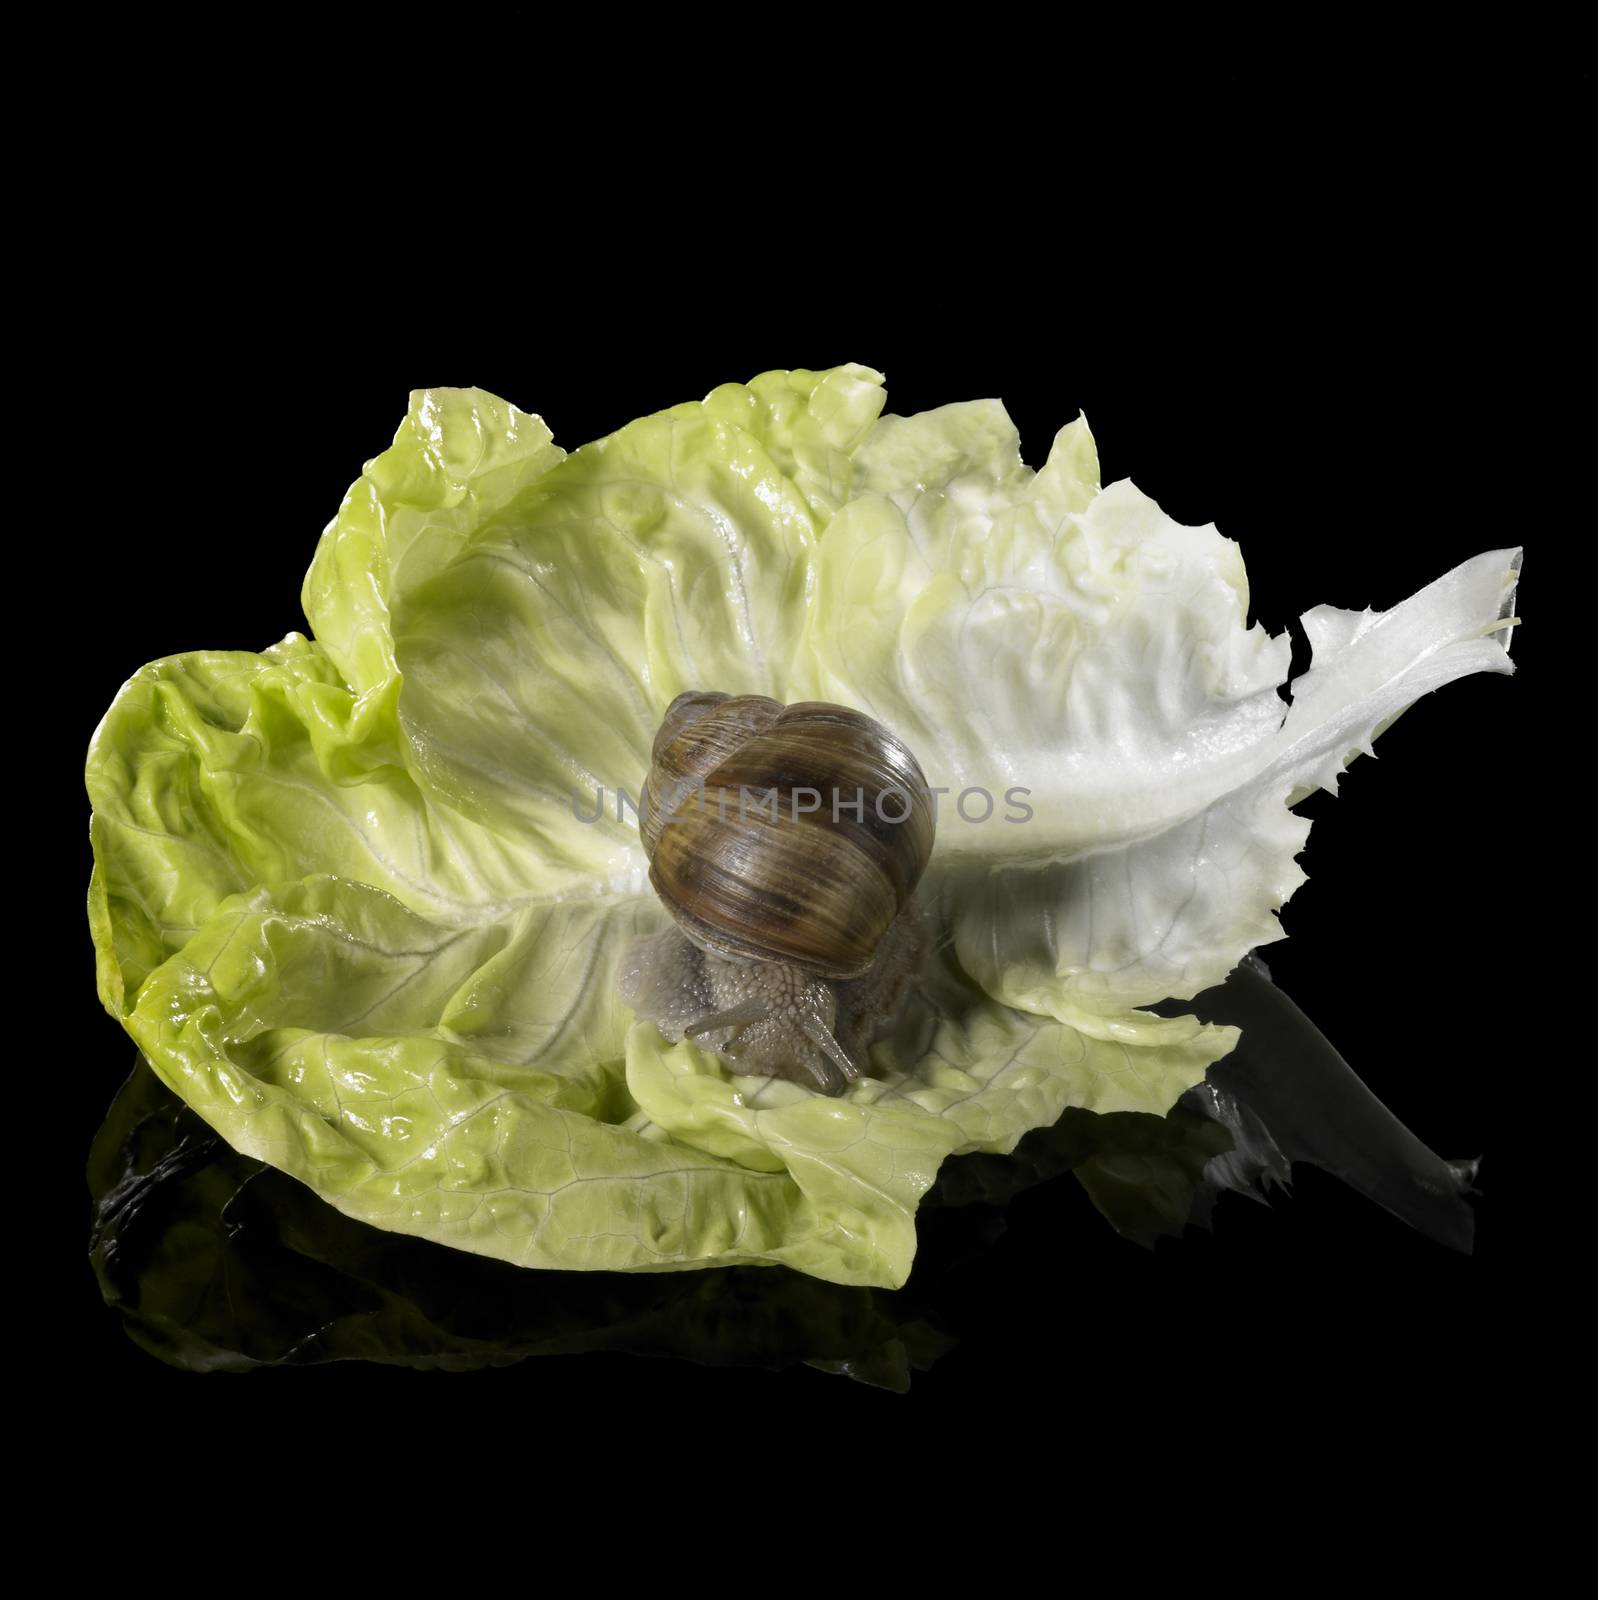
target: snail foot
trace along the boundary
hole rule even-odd
[[[619,992],[642,1020],[654,1022],[671,1042],[690,1041],[719,1055],[735,1074],[786,1078],[829,1095],[838,1095],[867,1073],[868,1048],[897,1020],[929,941],[923,918],[909,906],[885,934],[870,970],[853,980],[822,979],[786,962],[734,960],[700,949],[675,926],[632,943],[619,974]]]

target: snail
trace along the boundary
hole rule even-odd
[[[655,1022],[670,1041],[688,1039],[717,1052],[737,1073],[788,1078],[836,1095],[864,1074],[865,1050],[895,1022],[928,940],[913,894],[931,853],[936,821],[932,795],[916,758],[897,736],[867,715],[839,705],[690,690],[674,699],[656,736],[639,815],[652,886],[674,920],[665,932],[634,941],[620,967],[620,992],[642,1020]]]

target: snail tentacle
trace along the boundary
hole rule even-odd
[[[750,1025],[763,1021],[770,1015],[769,1007],[759,999],[751,998],[733,1006],[710,1014],[693,1023],[684,1030],[686,1038],[696,1038],[726,1028],[734,1029],[734,1038]]]
[[[823,1020],[813,1012],[805,1012],[798,1020],[802,1031],[832,1062],[849,1082],[856,1081],[861,1075],[861,1069],[843,1049]]]

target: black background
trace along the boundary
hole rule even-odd
[[[1283,913],[1288,939],[1263,949],[1276,977],[1403,1120],[1444,1157],[1483,1155],[1477,1255],[1456,1257],[1312,1169],[1270,1208],[1223,1200],[1214,1229],[1146,1252],[1113,1236],[1068,1177],[1022,1197],[970,1283],[964,1340],[900,1400],[813,1371],[727,1372],[610,1356],[565,1358],[461,1377],[346,1367],[209,1380],[170,1372],[128,1343],[85,1267],[68,1271],[68,1341],[86,1380],[176,1406],[182,1391],[241,1383],[264,1401],[290,1390],[403,1404],[419,1387],[442,1403],[671,1407],[691,1401],[873,1413],[887,1406],[964,1409],[996,1389],[1048,1392],[1057,1418],[1113,1404],[1127,1372],[1179,1413],[1200,1404],[1220,1432],[1244,1427],[1262,1390],[1317,1397],[1331,1415],[1342,1396],[1383,1394],[1418,1417],[1456,1409],[1508,1324],[1505,1084],[1543,1069],[1513,981],[1532,934],[1517,916],[1519,862],[1534,823],[1533,728],[1559,698],[1536,628],[1545,585],[1567,584],[1535,483],[1562,470],[1550,435],[1530,454],[1518,414],[1539,380],[1526,364],[1531,314],[1499,233],[1482,231],[1481,174],[1504,174],[1481,127],[1464,124],[1441,167],[1417,127],[1396,159],[1374,163],[1369,145],[1318,152],[1311,175],[1315,202],[1267,194],[1246,232],[1225,205],[1174,208],[1135,188],[1073,223],[1037,195],[967,216],[930,203],[879,234],[789,242],[758,226],[653,252],[648,228],[573,260],[535,229],[513,259],[494,260],[378,237],[253,261],[239,244],[187,232],[181,271],[141,278],[141,295],[106,309],[74,428],[101,441],[83,455],[85,532],[73,600],[81,636],[70,769],[121,682],[148,659],[197,647],[260,649],[304,624],[298,590],[319,534],[363,462],[386,446],[414,386],[475,383],[542,415],[568,449],[650,411],[772,367],[860,361],[886,371],[890,411],[990,395],[1004,399],[1037,466],[1057,428],[1084,410],[1097,434],[1105,482],[1129,476],[1181,522],[1212,522],[1244,547],[1256,618],[1277,631],[1315,603],[1386,608],[1482,549],[1528,544],[1514,678],[1478,675],[1414,707],[1342,781],[1340,798],[1312,797],[1306,883]],[[66,946],[82,1023],[70,1077],[81,1099],[63,1143],[69,1261],[87,1233],[86,1197],[71,1184],[101,1111],[132,1063],[132,1046],[95,1001],[89,935],[80,919]],[[67,881],[87,883],[86,801],[64,785],[75,856]],[[816,304],[807,252],[826,248],[829,300]],[[247,284],[249,293],[190,296],[205,281]]]

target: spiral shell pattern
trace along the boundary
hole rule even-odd
[[[689,691],[672,702],[654,742],[640,825],[653,887],[686,935],[702,948],[731,959],[780,961],[825,978],[854,978],[869,969],[882,937],[912,894],[930,856],[936,822],[931,792],[913,753],[890,730],[858,711],[817,701],[785,705],[765,697]]]

